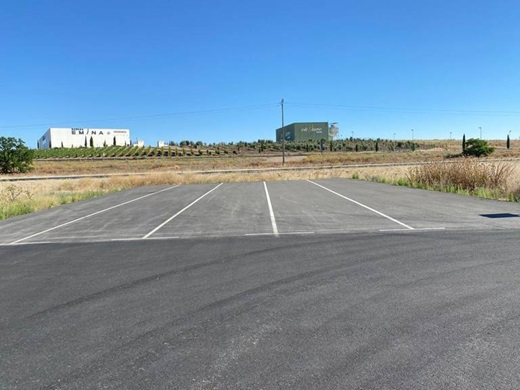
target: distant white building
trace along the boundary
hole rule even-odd
[[[115,145],[120,146],[130,145],[130,133],[129,129],[100,129],[78,128],[49,128],[41,138],[37,142],[38,149],[65,148],[94,147],[99,147]]]

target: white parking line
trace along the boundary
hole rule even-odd
[[[201,196],[178,212],[161,224],[144,236],[141,238],[146,239],[148,238],[179,215],[192,206],[209,194],[214,191],[222,185],[224,183],[221,183],[215,187]]]
[[[434,227],[430,228],[415,228],[412,230],[419,231],[433,231],[446,230],[446,228],[444,227]],[[398,229],[379,229],[380,232],[393,232],[404,231],[408,231],[411,229],[400,229],[396,228]]]
[[[397,228],[393,229],[379,229],[380,232],[395,232],[404,231],[408,231],[411,229],[402,229]],[[413,230],[415,230],[414,228]]]
[[[273,231],[273,234],[278,238],[279,234],[274,214],[273,210],[272,205],[267,187],[265,180],[264,182],[263,182],[267,199],[272,227]]]
[[[278,237],[281,235],[312,235],[316,234],[315,232],[311,231],[306,231],[304,232],[294,232],[280,233],[274,234],[276,233],[252,233],[244,234],[244,236],[250,237],[265,236],[269,236]]]
[[[43,234],[60,228],[80,221],[85,219],[108,211],[117,208],[134,202],[148,197],[162,192],[170,190],[174,188],[179,187],[179,184],[171,187],[148,194],[110,207],[90,214],[76,219],[62,224],[28,236],[10,243],[9,245],[13,245],[29,239]]]
[[[415,230],[414,228],[399,221],[387,215],[372,208],[352,199],[347,197],[332,190],[317,183],[310,180],[305,180],[308,182],[313,184],[334,194],[349,201],[358,205],[379,215],[392,221],[404,227],[409,230]]]

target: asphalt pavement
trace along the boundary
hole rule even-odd
[[[140,188],[64,206],[0,222],[0,245],[52,242],[81,242],[202,237],[223,237],[257,235],[322,234],[390,231],[395,230],[468,229],[472,230],[501,229],[518,229],[520,225],[519,208],[517,204],[461,196],[344,179],[331,180],[208,184],[200,185]]]
[[[516,204],[340,179],[292,182],[245,183],[139,188],[0,222],[0,389],[19,389],[509,389],[520,388],[520,305],[519,208]]]

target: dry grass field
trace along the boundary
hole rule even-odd
[[[352,178],[442,190],[450,190],[450,186],[441,181],[440,185],[413,183],[419,173],[418,167],[428,162],[430,171],[421,173],[431,176],[432,168],[436,163],[440,167],[452,164],[460,159],[449,157],[460,153],[459,141],[445,141],[445,147],[411,152],[378,153],[372,152],[286,154],[286,163],[282,171],[281,155],[262,155],[210,157],[185,157],[137,159],[83,159],[41,160],[35,161],[33,171],[27,174],[12,176],[0,176],[0,180],[27,177],[82,175],[108,175],[100,178],[88,178],[11,181],[0,181],[0,219],[31,212],[100,195],[106,193],[146,185],[152,185],[258,181],[291,180],[326,178]],[[516,200],[520,184],[520,141],[512,141],[512,148],[508,151],[500,140],[489,143],[497,148],[492,158],[479,160],[476,165],[461,167],[462,175],[466,175],[480,165],[491,166],[486,172],[501,172],[500,189],[469,190],[467,194],[511,200]]]

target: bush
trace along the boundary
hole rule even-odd
[[[465,146],[463,153],[464,155],[469,156],[477,157],[486,156],[494,152],[494,148],[488,145],[487,141],[479,139],[471,138],[466,141]]]
[[[0,137],[0,173],[7,174],[19,172],[22,173],[29,171],[32,167],[33,155],[33,151],[26,147],[21,139],[17,139],[12,137]]]

